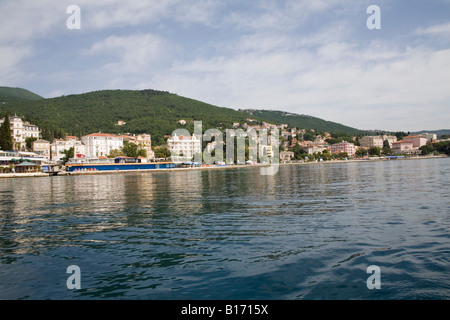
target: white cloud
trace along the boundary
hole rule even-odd
[[[239,29],[248,30],[279,32],[287,32],[302,26],[307,28],[311,26],[312,22],[317,23],[317,21],[325,25],[331,21],[335,21],[345,11],[357,11],[361,4],[348,0],[317,0],[313,1],[305,0],[295,0],[279,1],[273,0],[271,1],[262,1],[255,3],[249,11],[235,11],[225,18],[225,21]],[[347,9],[343,9],[346,5]]]
[[[86,28],[103,29],[113,27],[118,27],[144,25],[156,24],[168,18],[186,23],[199,23],[207,25],[211,23],[212,17],[217,9],[220,5],[220,1],[212,0],[135,0],[131,1],[111,0],[96,1],[84,0],[79,3],[86,20]]]
[[[1,25],[0,32],[0,43],[12,42],[17,43],[31,40],[35,37],[42,37],[51,33],[56,30],[58,24],[65,26],[66,12],[66,7],[59,1],[55,6],[55,1],[48,0],[36,1],[4,0],[1,5],[0,16]]]
[[[170,55],[170,51],[175,51],[175,47],[170,44],[161,37],[148,33],[144,34],[136,34],[122,37],[116,36],[110,36],[103,40],[95,43],[87,50],[81,52],[86,55],[96,55],[101,56],[103,60],[112,60],[101,65],[100,67],[116,74],[128,74],[139,73],[149,66],[160,63],[167,59]]]
[[[233,107],[255,107],[269,109],[276,108],[294,112],[314,115],[326,119],[366,129],[376,128],[393,130],[400,127],[420,129],[423,119],[420,115],[432,110],[444,110],[450,99],[448,88],[450,81],[450,50],[435,51],[423,48],[400,50],[383,46],[378,61],[372,47],[362,48],[345,42],[325,43],[315,51],[309,50],[298,51],[294,49],[265,52],[261,54],[255,51],[237,52],[232,56],[223,56],[189,62],[177,62],[169,72],[155,76],[147,85],[156,83],[170,91],[218,105]]]
[[[419,35],[426,35],[435,36],[450,37],[450,22],[449,22],[441,24],[432,26],[431,26],[427,28],[420,27],[415,30],[415,33]]]
[[[10,45],[0,45],[0,69],[1,81],[6,85],[13,84],[18,85],[26,76],[25,72],[21,71],[20,65],[23,60],[31,56],[34,52],[32,47],[25,45],[21,44],[16,46]]]

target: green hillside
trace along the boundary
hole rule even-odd
[[[347,126],[337,123],[306,115],[303,115],[280,111],[247,109],[239,110],[247,113],[252,117],[256,117],[261,118],[270,123],[270,121],[280,123],[287,124],[291,127],[294,127],[306,129],[313,129],[318,131],[329,132],[336,132],[349,134],[353,135],[366,134],[369,132]]]
[[[232,109],[219,107],[166,92],[150,90],[135,91],[127,90],[106,90],[66,96],[36,101],[16,101],[0,105],[0,111],[8,110],[18,115],[25,116],[27,120],[40,126],[45,126],[55,128],[61,128],[69,134],[80,136],[94,132],[121,133],[150,133],[155,144],[162,143],[164,135],[171,134],[176,128],[185,128],[193,132],[193,121],[202,121],[204,130],[211,128],[232,128],[232,122],[246,122],[246,114]],[[177,122],[182,119],[187,121],[186,125],[182,125]],[[117,125],[119,119],[127,123],[122,126]]]
[[[8,87],[0,86],[0,102],[6,102],[13,101],[21,99],[28,100],[37,100],[42,99],[44,98],[32,92],[25,89],[19,88]]]
[[[352,134],[359,130],[316,118],[298,115],[290,116],[286,113],[275,111],[256,111],[251,115],[247,112],[238,111],[233,109],[214,106],[203,102],[183,97],[167,92],[151,90],[105,90],[81,94],[71,95],[48,99],[32,100],[17,100],[0,103],[0,112],[8,111],[12,114],[23,116],[29,121],[48,131],[55,132],[59,129],[63,129],[67,134],[79,136],[95,132],[116,133],[151,133],[153,144],[157,145],[163,143],[164,135],[168,135],[178,128],[185,128],[193,132],[193,121],[202,121],[204,131],[210,128],[232,128],[232,124],[236,122],[243,123],[249,118],[276,124],[286,123],[294,127],[319,130],[331,132],[336,131]],[[177,122],[182,119],[187,120],[186,125],[182,125]],[[126,124],[121,126],[117,125],[118,120],[123,120]]]

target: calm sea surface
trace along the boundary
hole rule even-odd
[[[0,179],[0,299],[275,299],[282,300],[305,299],[450,299],[450,158],[420,160],[280,166],[278,174],[271,176],[260,175],[259,168],[232,169],[34,178]],[[77,265],[81,271],[81,290],[69,290],[66,285],[69,265]],[[380,268],[381,289],[369,290],[365,282],[370,275],[366,269],[373,264]]]

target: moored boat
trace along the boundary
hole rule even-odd
[[[175,169],[179,164],[172,162],[144,162],[140,159],[137,159],[125,157],[112,158],[114,159],[102,158],[79,158],[71,159],[65,164],[67,172],[72,173],[92,172],[99,171],[117,171],[142,170]]]

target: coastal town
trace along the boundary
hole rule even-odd
[[[174,134],[165,136],[165,145],[152,147],[151,134],[123,134],[119,135],[99,132],[88,134],[80,137],[67,135],[63,138],[56,138],[51,141],[43,139],[40,128],[17,115],[7,118],[12,146],[11,150],[0,150],[0,174],[42,173],[64,173],[66,163],[147,163],[170,162],[192,165],[195,156],[205,151],[212,154],[219,144],[225,144],[224,138],[222,141],[202,142],[202,135]],[[274,145],[278,151],[279,163],[296,163],[332,161],[356,159],[391,159],[440,153],[432,146],[444,142],[450,142],[449,137],[445,136],[438,140],[437,134],[412,134],[401,136],[384,134],[369,136],[351,137],[350,141],[336,141],[330,133],[290,127],[286,124],[277,125],[265,122],[258,122],[254,119],[247,119],[246,123],[234,123],[232,131],[238,135],[246,131],[277,130],[279,134],[279,144],[264,143],[256,136],[257,150],[253,153],[246,153],[245,165],[259,164],[259,156],[264,155],[270,158],[275,156]],[[0,119],[0,128],[4,127],[5,117]],[[185,125],[187,120],[179,119],[179,125]],[[225,161],[217,161],[214,165],[224,165]],[[125,121],[118,121],[116,125],[122,126]],[[236,161],[231,164],[244,164]],[[253,149],[251,144],[247,149]]]

